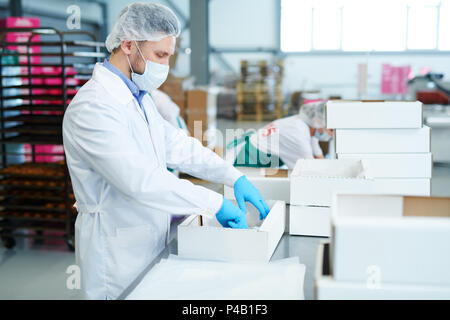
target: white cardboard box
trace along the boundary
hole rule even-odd
[[[357,191],[371,193],[373,186],[373,180],[366,176],[365,165],[363,161],[350,159],[317,159],[313,160],[301,159],[297,162],[291,174],[291,188],[290,205],[323,206],[331,206],[332,200],[332,196],[334,192],[350,192]]]
[[[364,195],[336,194],[334,198],[332,209],[332,232],[331,261],[333,277],[337,281],[366,281],[369,270],[374,269],[378,270],[380,280],[383,284],[394,283],[408,283],[414,285],[450,285],[450,198],[419,197],[379,195]]]
[[[335,136],[335,149],[337,154],[350,153],[426,153],[431,152],[431,129],[426,125],[421,128],[413,129],[336,129]]]
[[[333,100],[326,103],[326,127],[332,129],[346,129],[389,128],[421,128],[423,116],[422,107],[422,103],[418,101],[355,101]]]
[[[305,206],[290,206],[289,210],[289,234],[294,235],[316,236],[325,237],[329,237],[331,233],[331,224],[330,220],[331,212],[331,207]]]
[[[330,259],[328,243],[320,243],[318,249],[314,278],[314,295],[316,300],[392,300],[439,299],[450,299],[450,286],[411,285],[405,284],[377,283],[377,279],[373,273],[369,275],[365,281],[354,282],[342,281],[336,281],[330,271],[329,263]]]
[[[376,194],[409,195],[410,196],[431,196],[431,179],[427,178],[374,178],[374,184],[373,193]]]
[[[337,154],[338,159],[358,159],[363,160],[366,165],[367,174],[374,178],[432,178],[432,170],[433,162],[431,153],[415,153],[401,154],[394,153],[390,154]]]
[[[203,218],[203,225],[199,226],[199,216],[193,215],[186,218],[178,227],[178,255],[186,258],[212,260],[227,261],[269,261],[278,244],[285,230],[285,214],[286,206],[283,201],[268,200],[268,204],[271,210],[267,216],[263,221],[259,220],[259,212],[252,206],[248,206],[246,215],[249,229],[235,229],[222,227],[215,218]]]
[[[272,199],[284,201],[289,204],[290,196],[290,181],[289,177],[291,173],[291,170],[279,170],[278,174],[273,174],[274,169],[258,168],[251,168],[239,167],[238,169],[245,174],[247,178],[259,191],[264,199]],[[224,196],[225,198],[234,200],[234,189],[224,185]]]

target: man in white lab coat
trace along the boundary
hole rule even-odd
[[[63,139],[67,162],[75,195],[78,214],[75,226],[75,240],[76,260],[81,270],[82,290],[86,299],[115,299],[164,248],[169,234],[170,214],[198,214],[218,220],[224,227],[247,228],[245,201],[251,202],[260,212],[260,218],[265,218],[269,209],[257,190],[241,173],[195,139],[172,127],[158,112],[148,92],[157,89],[167,77],[169,57],[174,53],[175,39],[180,34],[180,23],[172,11],[165,6],[148,3],[132,3],[122,10],[106,42],[107,49],[112,53],[109,59],[95,65],[92,77],[79,91],[70,104],[64,116],[63,125]],[[234,187],[239,208],[223,198],[220,194],[176,177],[168,171],[167,167],[185,172],[204,179]]]

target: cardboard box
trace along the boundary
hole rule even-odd
[[[373,189],[373,179],[367,176],[364,162],[360,160],[346,159],[335,159],[331,160],[325,159],[319,159],[311,160],[301,159],[297,161],[291,176],[290,205],[321,206],[331,206],[332,200],[332,196],[334,192],[350,192],[357,191],[371,193]]]
[[[336,281],[366,281],[369,272],[374,269],[378,270],[380,280],[382,284],[395,283],[408,283],[412,285],[450,285],[450,198],[374,195],[336,194],[334,198],[332,209],[332,230],[331,263],[333,276]]]
[[[346,153],[426,153],[431,152],[431,129],[426,125],[421,128],[413,129],[336,129],[335,136],[335,152],[341,154]]]
[[[329,237],[331,233],[331,207],[305,206],[290,206],[289,210],[289,234],[292,235],[318,236],[323,237]]]
[[[376,278],[372,273],[372,278],[368,277],[365,281],[354,282],[340,281],[336,281],[333,276],[330,269],[330,262],[329,243],[324,243],[319,244],[314,275],[314,296],[316,300],[397,300],[401,299],[405,300],[426,299],[450,299],[450,286],[411,285],[405,284],[377,283]]]
[[[392,153],[394,154],[338,154],[337,159],[359,159],[365,162],[368,175],[374,178],[432,178],[432,172],[433,162],[431,153],[421,153],[399,154]]]
[[[346,129],[389,128],[421,128],[423,116],[422,113],[422,103],[418,101],[355,101],[333,100],[326,103],[326,126],[330,129]]]
[[[290,197],[290,181],[289,177],[291,173],[291,170],[278,169],[276,174],[273,169],[263,168],[256,168],[238,167],[237,169],[241,171],[247,178],[260,192],[263,199],[271,199],[280,200],[289,203]],[[228,199],[235,199],[234,194],[234,189],[224,185],[224,197]]]
[[[210,144],[210,138],[205,136],[205,131],[215,129],[216,125],[216,119],[217,109],[216,102],[218,91],[216,88],[209,88],[207,87],[194,90],[190,90],[186,92],[186,103],[184,113],[186,124],[190,134],[202,142],[205,146]]]
[[[431,196],[431,179],[427,178],[410,178],[406,179],[390,178],[375,178],[374,183],[373,194],[388,194],[399,195],[422,196]]]
[[[285,230],[285,214],[286,206],[283,201],[267,201],[270,208],[269,214],[263,221],[259,220],[259,212],[253,206],[249,206],[246,215],[249,229],[241,229],[223,228],[215,218],[208,219],[206,218],[201,219],[203,222],[201,226],[197,215],[189,216],[178,226],[178,255],[187,258],[226,261],[269,261],[277,246]]]

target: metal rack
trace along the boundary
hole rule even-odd
[[[252,121],[250,120],[263,121],[271,121],[280,118],[283,114],[282,106],[283,100],[282,86],[283,68],[283,61],[281,60],[274,64],[266,61],[250,62],[246,60],[241,60],[241,79],[236,83],[237,101],[237,120]]]
[[[63,32],[51,27],[40,28],[7,28],[0,35],[0,152],[2,162],[0,172],[0,235],[5,247],[10,248],[15,247],[15,238],[20,237],[32,238],[36,241],[47,239],[64,239],[71,250],[74,250],[74,223],[77,211],[73,208],[74,198],[69,175],[62,146],[62,121],[64,112],[77,90],[90,78],[94,64],[106,56],[103,49],[103,43],[96,42],[95,36],[89,32],[79,31]],[[27,34],[27,41],[7,42],[7,33]],[[27,52],[12,51],[7,48],[25,46]],[[19,58],[27,60],[19,65]]]

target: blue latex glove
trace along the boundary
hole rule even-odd
[[[227,199],[223,198],[223,202],[221,207],[216,216],[217,220],[221,223],[222,226],[227,227],[244,229],[248,229],[248,227],[245,215],[241,210]]]
[[[259,219],[265,219],[265,218],[270,211],[267,204],[263,199],[260,193],[248,179],[243,175],[235,182],[234,187],[234,194],[238,204],[239,208],[245,213],[247,212],[245,202],[247,201],[257,208],[260,213]]]

